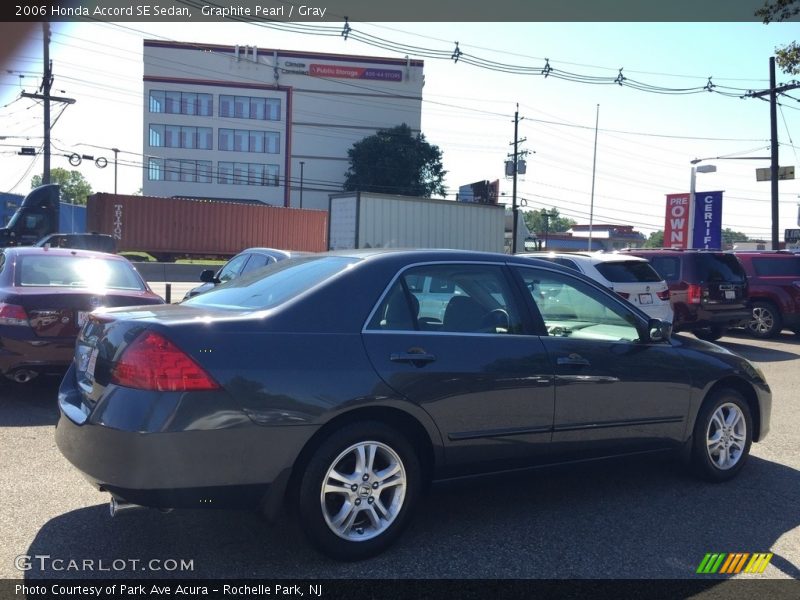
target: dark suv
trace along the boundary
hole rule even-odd
[[[748,277],[749,295],[752,305],[752,317],[747,323],[748,331],[756,337],[763,338],[773,337],[779,334],[783,328],[789,328],[800,336],[800,255],[787,252],[759,251],[761,252],[735,252]]]
[[[699,250],[659,249],[642,249],[636,248],[627,252],[647,259],[668,284],[670,291],[670,299],[674,313],[673,327],[675,331],[691,331],[700,339],[712,341],[720,338],[728,328],[753,318],[748,298],[748,284],[745,272],[734,255],[730,253]]]

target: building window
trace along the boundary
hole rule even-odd
[[[148,179],[151,181],[160,181],[164,180],[164,164],[163,159],[155,158],[148,158]]]
[[[213,116],[213,95],[190,92],[167,91],[161,90],[151,90],[149,94],[149,109],[151,113],[182,114],[186,115],[209,116]]]
[[[227,129],[221,128],[219,131],[219,139],[218,146],[219,150],[224,150],[240,152],[267,153],[271,153],[276,154],[280,152],[280,133],[276,132],[266,131]]]
[[[212,161],[206,161],[149,158],[148,161],[148,179],[152,181],[176,181],[187,182],[208,183],[212,183]]]
[[[202,127],[195,127],[172,125],[151,124],[149,127],[149,142],[152,147],[184,148],[193,149],[212,149],[213,132],[212,128]]]
[[[219,95],[219,116],[222,117],[261,120],[271,120],[276,121],[280,120],[281,102],[280,98],[271,98],[225,95]]]
[[[218,183],[223,184],[249,185],[266,186],[279,186],[279,166],[271,164],[248,163],[240,162],[218,162]]]

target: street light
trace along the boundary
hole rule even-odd
[[[707,173],[716,172],[717,169],[715,165],[696,165],[703,159],[696,159],[691,161],[692,166],[691,170],[690,187],[690,202],[689,225],[689,231],[694,232],[694,212],[696,189],[696,173]],[[693,245],[693,239],[689,239],[687,246],[691,248]]]

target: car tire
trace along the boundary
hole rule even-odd
[[[321,443],[306,466],[299,483],[298,506],[302,527],[313,544],[323,553],[334,559],[349,561],[364,559],[382,552],[399,537],[419,496],[422,480],[422,472],[418,456],[405,436],[381,422],[351,423],[333,433]]]
[[[747,329],[749,333],[755,337],[763,339],[775,337],[780,333],[783,327],[783,319],[779,310],[770,302],[757,301],[752,304],[753,318],[747,324]]]
[[[712,342],[718,340],[724,335],[727,329],[725,326],[719,325],[713,325],[711,326],[697,329],[693,331],[694,335],[701,340]]]
[[[713,482],[721,482],[734,478],[743,467],[749,454],[752,438],[752,419],[749,406],[743,396],[734,389],[721,389],[711,394],[703,404],[698,414],[694,429],[692,453],[692,463],[695,470],[700,477]]]

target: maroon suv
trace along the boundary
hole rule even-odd
[[[778,251],[762,251],[758,252],[739,252],[735,254],[747,274],[749,286],[749,295],[752,302],[752,318],[747,325],[749,332],[756,337],[767,338],[777,336],[783,328],[791,329],[800,336],[800,255]]]

